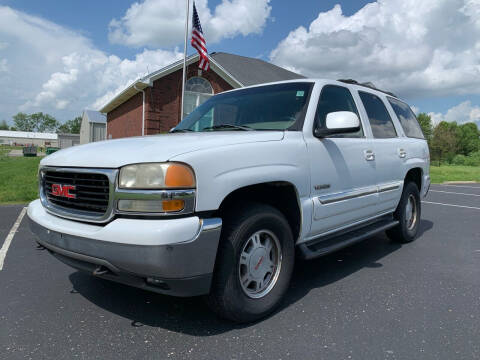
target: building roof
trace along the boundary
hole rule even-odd
[[[73,138],[78,139],[80,138],[80,134],[66,133],[58,133],[58,137],[59,139],[64,138]]]
[[[270,82],[289,80],[304,78],[304,76],[287,70],[262,60],[221,52],[215,52],[209,55],[211,71],[215,71],[219,75],[234,88],[236,88]],[[137,80],[116,96],[100,109],[100,112],[105,113],[109,112],[127,100],[138,92],[148,87],[153,85],[153,81],[157,80],[183,67],[183,59],[149,74],[146,76]],[[189,56],[186,60],[187,66],[199,60],[199,54]]]
[[[287,70],[283,68],[257,58],[253,58],[242,56],[221,52],[211,53],[211,57],[232,75],[236,79],[246,86],[278,81],[298,79],[301,78],[305,78],[304,76]]]
[[[84,115],[86,115],[86,117],[89,123],[106,123],[106,119],[105,115],[98,111],[90,110],[84,110]]]
[[[53,133],[46,133],[30,132],[18,131],[0,130],[0,137],[19,138],[39,139],[50,140],[57,140],[58,138],[57,134]]]

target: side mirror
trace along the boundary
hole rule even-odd
[[[315,128],[314,135],[320,138],[330,135],[342,133],[350,133],[357,132],[360,128],[360,121],[358,117],[355,113],[347,111],[340,111],[336,112],[332,112],[327,114],[326,119],[326,127],[319,127]]]

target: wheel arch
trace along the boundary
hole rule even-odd
[[[410,169],[409,169],[406,174],[404,180],[404,184],[405,184],[409,182],[414,182],[417,186],[420,193],[422,189],[423,169],[420,167],[414,167]]]
[[[302,224],[302,212],[298,190],[292,182],[284,181],[271,181],[244,186],[231,191],[222,201],[215,215],[221,217],[239,202],[258,202],[267,204],[274,207],[282,213],[286,218],[291,228],[294,241],[296,242],[301,234]]]

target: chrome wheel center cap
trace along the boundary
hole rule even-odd
[[[249,264],[249,270],[252,277],[256,279],[260,278],[264,278],[266,271],[265,264],[267,264],[266,258],[268,255],[266,250],[263,246],[255,250],[251,256]]]

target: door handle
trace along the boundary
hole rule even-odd
[[[406,158],[407,153],[406,152],[403,148],[399,148],[401,149],[398,149],[398,154],[400,158]]]
[[[364,150],[364,155],[366,160],[369,161],[374,161],[375,159],[375,155],[373,151],[371,150]]]

